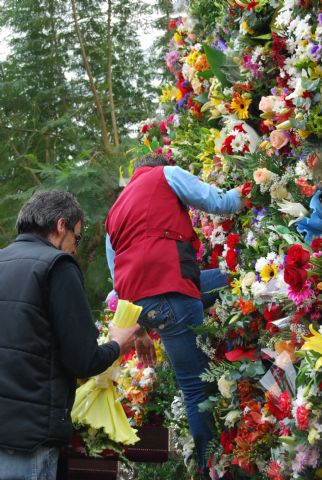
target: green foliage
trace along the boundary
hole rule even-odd
[[[161,464],[154,463],[150,464],[135,464],[135,476],[136,480],[168,480],[178,478],[182,480],[191,480],[191,477],[188,473],[182,459],[177,459],[171,460],[171,459]]]
[[[156,415],[164,418],[163,424],[166,426],[169,422],[169,414],[171,411],[171,404],[175,395],[177,394],[178,388],[174,371],[168,362],[165,362],[155,367],[156,375],[158,380],[151,390],[151,397],[145,408],[146,418],[153,422],[153,417]]]

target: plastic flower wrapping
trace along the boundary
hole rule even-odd
[[[113,451],[121,454],[126,446],[136,444],[139,440],[136,428],[144,423],[163,423],[152,416],[155,409],[151,408],[147,412],[147,404],[152,400],[156,384],[156,372],[154,368],[145,368],[138,361],[134,350],[118,360],[104,372],[94,377],[87,379],[77,388],[75,401],[72,412],[72,418],[78,438],[74,440],[74,448],[84,450],[91,456],[100,456],[109,455]],[[109,295],[107,300],[108,308],[102,313],[101,318],[96,324],[100,332],[98,342],[102,344],[108,341],[108,323],[111,321],[121,328],[133,326],[137,320],[142,308],[121,299],[114,295]],[[156,368],[161,368],[165,361],[163,348],[157,335],[154,335],[154,343],[157,360]]]
[[[213,392],[200,408],[212,411],[216,425],[214,438],[208,450],[211,479],[236,479],[241,478],[281,480],[322,478],[322,198],[322,3],[318,0],[237,0],[207,2],[196,0],[180,2],[179,14],[168,24],[173,35],[164,61],[173,76],[173,82],[163,86],[160,100],[165,115],[141,127],[137,154],[154,150],[167,155],[170,164],[177,164],[217,187],[227,190],[241,184],[246,207],[236,215],[212,215],[190,208],[191,221],[201,240],[197,256],[201,269],[217,267],[230,274],[229,286],[222,290],[216,303],[206,312],[204,325],[199,330],[198,344],[209,357],[209,368],[202,374]],[[186,437],[181,417],[176,428]],[[202,341],[204,332],[208,334],[207,342]]]

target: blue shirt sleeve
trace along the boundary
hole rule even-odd
[[[241,200],[239,192],[234,189],[224,192],[222,190],[203,182],[196,177],[185,170],[177,166],[164,166],[164,175],[170,187],[179,198],[185,205],[189,205],[208,213],[232,213],[238,210],[241,205]]]
[[[113,282],[114,284],[114,265],[115,253],[112,247],[110,240],[109,234],[107,232],[106,237],[106,251],[107,261],[110,272]]]

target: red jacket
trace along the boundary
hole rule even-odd
[[[110,237],[111,244],[115,252],[114,288],[120,298],[132,301],[169,292],[178,292],[196,298],[200,298],[200,274],[196,259],[196,252],[192,244],[197,238],[192,226],[187,208],[180,201],[176,194],[172,191],[165,178],[162,165],[158,167],[141,167],[133,175],[130,182],[123,191],[110,210],[106,222],[106,229]]]

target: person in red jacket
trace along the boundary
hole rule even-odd
[[[240,186],[225,193],[218,189],[201,181],[195,176],[177,166],[169,166],[163,155],[149,154],[138,160],[132,178],[110,210],[106,219],[107,243],[107,259],[114,282],[114,288],[119,298],[129,300],[143,307],[138,323],[142,326],[141,334],[136,341],[136,348],[140,360],[147,364],[154,363],[154,353],[152,343],[145,329],[156,329],[161,337],[167,353],[175,371],[177,380],[184,396],[188,419],[203,475],[209,479],[205,457],[206,446],[212,437],[211,426],[213,422],[210,413],[199,413],[198,404],[205,400],[205,383],[200,379],[200,375],[208,365],[208,357],[196,346],[196,334],[192,328],[203,324],[203,309],[215,301],[216,295],[207,295],[207,304],[203,303],[201,294],[226,285],[227,276],[216,269],[208,270],[201,273],[197,264],[196,253],[194,246],[197,237],[193,229],[187,206],[191,206],[210,213],[233,213],[242,207]]]

